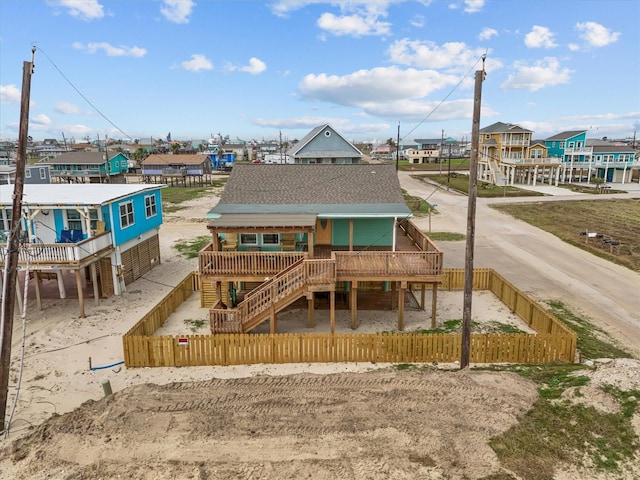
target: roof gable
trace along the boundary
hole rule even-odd
[[[328,123],[315,128],[287,151],[287,155],[298,157],[302,156],[307,157],[325,157],[329,156],[338,157],[362,157],[363,153],[359,150],[332,127]]]
[[[512,124],[500,122],[497,122],[481,129],[480,129],[479,133],[483,134],[500,133],[532,133],[532,131],[523,128],[515,124]]]

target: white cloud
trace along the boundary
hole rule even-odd
[[[574,43],[570,43],[569,45],[568,43],[568,47],[570,51],[576,51],[580,50],[580,46],[579,45]]]
[[[480,33],[478,36],[479,41],[480,40],[488,40],[492,38],[493,36],[497,36],[499,32],[495,29],[489,27],[485,27]]]
[[[104,17],[103,7],[98,0],[49,0],[48,4],[52,6],[59,6],[67,9],[69,14],[69,15],[85,20],[89,20],[98,19]]]
[[[72,46],[74,49],[83,50],[90,54],[94,54],[101,50],[105,52],[108,57],[129,57],[140,58],[146,55],[147,50],[143,48],[135,46],[134,47],[120,46],[116,47],[106,42],[91,42],[86,45],[80,42],[74,42]]]
[[[588,45],[594,47],[602,47],[616,42],[620,36],[620,32],[612,32],[604,26],[594,22],[584,22],[582,23],[577,23],[575,27],[580,32],[580,37],[587,42]]]
[[[48,116],[44,114],[40,114],[36,116],[31,118],[31,122],[38,125],[43,126],[50,126],[52,122]]]
[[[508,79],[501,85],[501,88],[511,90],[525,89],[531,91],[536,91],[546,87],[569,83],[572,71],[567,68],[561,68],[558,60],[553,57],[548,57],[537,61],[532,65],[528,65],[523,62],[516,62],[515,67],[517,71],[513,74],[509,75]]]
[[[318,27],[337,36],[348,35],[356,37],[367,35],[387,35],[390,31],[390,23],[379,21],[377,15],[370,15],[364,16],[355,14],[351,15],[336,16],[330,13],[323,13],[317,22]]]
[[[0,85],[0,104],[16,103],[20,103],[21,99],[21,93],[17,86],[13,84],[8,85]]]
[[[72,114],[77,114],[81,113],[80,109],[75,105],[70,103],[64,102],[58,102],[55,106],[54,108],[56,112],[67,115]]]
[[[263,72],[267,69],[266,63],[255,57],[253,57],[249,60],[249,64],[245,66],[241,66],[230,64],[225,65],[225,69],[230,72],[237,71],[248,73],[255,75],[259,74]]]
[[[240,68],[239,70],[250,74],[255,75],[259,74],[263,72],[267,69],[266,63],[262,61],[255,57],[252,57],[249,61],[249,65]]]
[[[181,24],[188,23],[190,19],[189,18],[192,13],[195,3],[191,0],[163,0],[163,5],[160,10],[161,14],[169,21]]]
[[[463,42],[449,42],[442,45],[438,45],[433,42],[406,39],[402,39],[392,43],[387,52],[391,62],[398,64],[423,68],[443,69],[453,71],[466,71],[474,65],[486,51],[485,49],[472,49]],[[495,62],[494,68],[501,66],[497,60],[492,60]]]
[[[417,15],[410,20],[410,25],[414,27],[419,28],[424,27],[425,23],[425,17],[421,15]]]
[[[466,6],[464,9],[465,12],[470,13],[475,13],[479,11],[484,7],[485,1],[486,0],[465,0],[464,2]]]
[[[460,79],[456,76],[443,74],[430,70],[402,69],[395,67],[380,67],[369,70],[360,70],[350,74],[342,76],[322,74],[310,74],[305,76],[299,85],[299,91],[306,98],[317,99],[345,106],[361,106],[373,103],[381,103],[401,100],[411,98],[421,98],[437,90],[456,84]]]
[[[191,56],[191,60],[181,62],[181,67],[185,70],[189,71],[196,72],[204,70],[213,70],[213,65],[210,60],[201,54],[194,54]]]
[[[524,43],[527,47],[532,48],[553,48],[557,46],[554,39],[555,34],[546,27],[534,25],[531,31],[525,35]]]

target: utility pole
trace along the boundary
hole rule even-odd
[[[399,152],[400,132],[400,122],[398,122],[397,134],[396,151],[396,172],[398,172],[399,168]]]
[[[4,432],[8,432],[10,426],[5,424],[5,418],[8,395],[14,310],[17,281],[17,268],[19,256],[22,203],[27,150],[31,78],[34,66],[35,47],[33,47],[31,62],[23,62],[23,75],[19,132],[15,179],[12,210],[11,225],[7,258],[7,280],[3,286],[1,321],[0,362],[0,435]]]
[[[444,130],[442,130],[441,142],[439,152],[438,158],[439,168],[439,175],[442,175],[442,158],[444,139]]]
[[[483,66],[481,70],[475,72],[474,105],[472,127],[472,142],[470,160],[468,206],[465,259],[464,292],[462,336],[462,341],[460,369],[468,368],[470,361],[470,336],[471,324],[474,253],[475,221],[477,188],[477,171],[479,140],[479,131],[482,85],[485,76],[484,63],[487,55],[482,55]]]

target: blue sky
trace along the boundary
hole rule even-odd
[[[228,135],[231,140],[298,139],[320,124],[329,123],[350,140],[380,142],[396,137],[399,123],[402,142],[444,136],[469,140],[472,127],[474,72],[482,68],[481,55],[486,54],[486,78],[483,84],[481,128],[497,121],[516,124],[534,131],[534,138],[544,138],[565,130],[589,130],[588,137],[626,138],[640,130],[640,2],[636,0],[511,0],[355,1],[277,0],[272,2],[183,0],[1,0],[0,9],[0,140],[17,139],[23,62],[30,60],[32,44],[36,44],[35,73],[32,78],[29,134],[34,138],[137,138],[207,139],[213,134]]]

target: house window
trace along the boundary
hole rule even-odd
[[[121,228],[125,228],[130,226],[134,224],[134,220],[133,203],[130,201],[119,204],[119,208],[120,222]]]
[[[25,172],[25,178],[31,178],[31,171],[30,169],[26,169]]]
[[[565,149],[565,142],[560,142],[559,144],[559,148],[563,149],[564,147]]]
[[[149,218],[157,215],[157,210],[156,199],[155,195],[147,195],[149,196],[145,196],[145,212],[147,220]]]
[[[67,225],[68,229],[73,230],[78,230],[82,231],[82,224],[81,217],[79,212],[75,210],[66,210],[67,220]]]
[[[39,171],[40,175],[40,179],[45,180],[47,177],[46,172],[46,168],[40,168]]]
[[[246,233],[240,235],[240,244],[245,245],[257,245],[257,234],[246,234]]]
[[[552,142],[551,145],[552,148],[555,148],[556,144],[556,142]]]
[[[0,210],[0,233],[6,232],[10,231],[11,221],[11,212],[8,210]]]
[[[265,245],[278,245],[279,243],[279,234],[262,234],[262,244]]]

